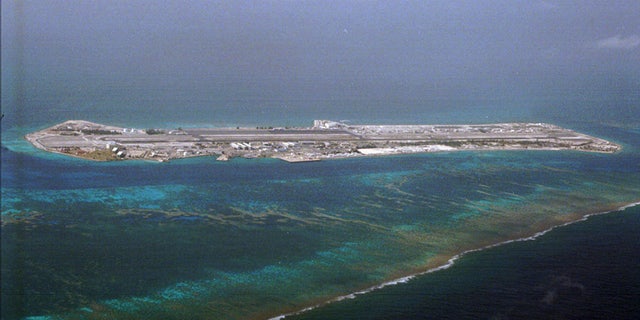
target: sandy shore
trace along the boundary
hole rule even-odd
[[[232,128],[204,129],[146,129],[124,128],[99,124],[81,120],[70,120],[46,129],[29,134],[25,138],[36,147],[48,151],[99,161],[138,159],[162,161],[201,156],[214,156],[222,162],[234,157],[255,158],[275,158],[294,163],[365,156],[384,156],[389,155],[467,150],[571,150],[591,152],[611,153],[619,151],[621,147],[614,143],[553,125],[541,123],[510,123],[471,125],[351,125],[323,120],[316,120],[313,127],[293,128]]]

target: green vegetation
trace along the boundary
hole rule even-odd
[[[158,129],[149,128],[144,131],[149,135],[160,134],[164,134],[165,132],[164,130]]]
[[[98,149],[90,151],[84,150],[77,147],[73,147],[69,148],[63,148],[59,150],[60,152],[91,160],[102,161],[120,160],[115,153],[110,150],[106,149]]]
[[[83,133],[83,134],[92,135],[105,135],[120,134],[122,133],[114,130],[110,130],[92,129],[84,129],[79,131]]]
[[[94,160],[102,161],[117,160],[119,159],[116,154],[110,151],[110,150],[103,149],[99,149],[97,150],[88,152],[84,154],[81,154],[82,157]]]

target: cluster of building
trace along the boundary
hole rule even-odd
[[[154,129],[141,130],[101,125],[85,121],[74,120],[28,135],[27,139],[40,148],[50,151],[64,153],[96,160],[127,159],[153,159],[163,161],[176,158],[217,155],[221,161],[234,157],[273,157],[293,162],[357,156],[461,150],[534,149],[569,149],[596,152],[615,152],[621,147],[608,141],[547,124],[535,123],[513,123],[474,125],[353,125],[327,120],[316,120],[311,128],[294,128],[260,129],[239,128],[170,130]],[[112,156],[103,155],[105,146]]]

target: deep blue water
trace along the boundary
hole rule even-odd
[[[407,283],[381,289],[351,300],[345,300],[292,317],[292,319],[636,319],[640,316],[640,306],[636,303],[640,297],[640,259],[637,254],[640,243],[638,232],[640,225],[640,206],[620,212],[591,217],[585,221],[551,231],[533,241],[515,242],[478,252],[467,254],[450,268],[416,278]]]
[[[31,114],[8,112],[2,123],[2,319],[18,319],[31,316],[47,316],[73,319],[146,317],[152,319],[263,318],[289,312],[431,267],[431,259],[532,233],[589,213],[640,200],[640,115],[632,100],[551,98],[496,101],[343,98],[327,99],[286,99],[234,98],[234,92],[212,98],[201,85],[189,89],[189,83],[124,86],[111,85],[97,91],[78,90],[79,82],[29,93],[26,105],[52,105],[48,111]],[[606,318],[634,318],[638,311],[629,303],[637,299],[638,207],[623,212],[600,216],[549,233],[534,241],[520,242],[466,255],[449,269],[311,311],[300,318],[414,318]],[[143,128],[148,127],[264,125],[308,125],[317,117],[365,123],[469,123],[515,121],[550,122],[621,143],[625,150],[614,155],[567,152],[461,152],[327,161],[292,165],[275,160],[239,158],[223,164],[211,158],[188,159],[166,163],[133,162],[97,163],[37,151],[21,138],[24,134],[72,118]],[[603,103],[620,105],[618,113],[603,112]],[[154,112],[127,113],[133,106]],[[175,84],[180,90],[169,93],[167,89]]]
[[[290,304],[313,302],[388,280],[440,253],[468,249],[532,232],[529,224],[542,223],[544,217],[560,217],[564,214],[584,212],[608,203],[638,201],[640,164],[633,146],[638,145],[638,135],[627,129],[593,126],[591,130],[629,146],[620,154],[608,155],[567,152],[465,152],[341,160],[293,165],[273,160],[235,160],[224,164],[204,157],[159,164],[143,162],[95,163],[32,151],[2,150],[2,194],[3,198],[2,253],[3,318],[19,318],[30,315],[60,315],[65,318],[116,317],[139,317],[142,311],[149,318],[208,318],[213,314],[231,318],[261,317],[287,311]],[[637,297],[637,282],[631,281],[620,292],[599,284],[607,282],[620,289],[619,279],[636,279],[634,254],[639,244],[633,230],[637,225],[637,207],[624,212],[600,216],[552,232],[534,241],[516,243],[464,256],[450,269],[422,276],[406,284],[390,287],[311,311],[302,318],[476,318],[481,317],[542,318],[567,316],[573,309],[580,318],[598,318],[601,313],[631,318],[637,310],[619,308]],[[602,247],[615,247],[618,256],[601,260]],[[613,300],[594,310],[594,301]],[[230,298],[238,307],[226,305]]]
[[[605,6],[598,3],[557,4],[544,1],[497,3],[404,2],[401,6],[364,2],[226,2],[2,1],[1,190],[1,319],[262,319],[292,312],[442,265],[453,255],[533,233],[640,200],[640,111],[637,14],[632,0]],[[298,315],[304,319],[639,319],[639,207],[555,229],[533,241],[517,242],[464,255],[452,267]],[[343,120],[361,124],[547,122],[618,142],[625,148],[618,154],[593,154],[570,152],[459,152],[327,161],[292,165],[275,160],[239,159],[221,164],[210,157],[162,163],[136,162],[95,163],[36,150],[22,136],[69,119],[81,119],[125,127],[150,128],[264,126],[308,126],[315,119]]]

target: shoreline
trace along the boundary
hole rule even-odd
[[[608,210],[589,213],[582,215],[577,219],[555,225],[534,233],[533,235],[501,241],[496,243],[487,245],[477,248],[465,250],[459,253],[453,255],[443,254],[435,256],[433,259],[439,260],[440,256],[446,263],[431,267],[427,267],[428,269],[403,276],[375,285],[364,288],[345,295],[338,296],[309,306],[295,311],[282,313],[276,316],[271,316],[266,319],[271,320],[281,320],[291,316],[299,315],[304,313],[327,305],[345,300],[355,299],[359,296],[387,287],[409,282],[414,278],[450,268],[454,265],[456,261],[468,254],[485,250],[516,242],[532,241],[556,229],[571,225],[577,223],[587,221],[590,217],[620,212],[633,207],[640,206],[640,200],[613,207]]]
[[[232,158],[273,158],[292,163],[359,157],[380,156],[457,151],[565,150],[600,153],[615,153],[623,149],[620,145],[606,140],[545,123],[503,123],[476,125],[354,125],[326,120],[315,120],[312,127],[279,128],[269,127],[244,128],[162,129],[151,128],[147,129],[122,128],[80,120],[70,120],[24,136],[34,147],[46,151],[94,161],[151,160],[162,162],[177,159],[206,156],[211,156],[220,161],[226,161]]]

